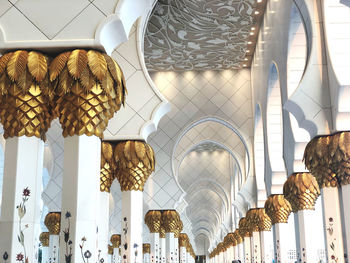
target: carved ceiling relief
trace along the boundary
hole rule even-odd
[[[159,0],[152,13],[146,30],[144,47],[146,64],[149,71],[161,71],[172,70],[176,71],[193,70],[227,69],[240,68],[240,63],[244,60],[251,25],[253,24],[253,8],[254,0],[228,0],[224,1],[220,0],[210,0],[212,1],[200,0],[195,1],[189,0]]]

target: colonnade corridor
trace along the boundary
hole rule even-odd
[[[34,0],[0,0],[0,263],[350,263],[350,73],[350,0]]]

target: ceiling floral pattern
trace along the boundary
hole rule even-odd
[[[146,30],[144,48],[146,65],[149,71],[172,71],[201,70],[239,68],[244,58],[248,40],[250,28],[254,21],[254,0],[159,0],[152,13]]]

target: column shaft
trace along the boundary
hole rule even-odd
[[[166,233],[166,262],[169,263],[174,263],[175,261],[174,255],[175,255],[174,233],[170,232]]]
[[[60,250],[60,262],[65,262],[67,258],[73,263],[79,263],[87,259],[91,262],[95,262],[98,258],[97,237],[97,228],[100,186],[100,165],[101,143],[100,138],[93,136],[88,136],[84,135],[80,136],[75,135],[64,139],[64,170],[62,194],[62,208],[61,227]]]
[[[9,261],[15,262],[18,255],[22,256],[30,262],[38,261],[37,256],[40,230],[41,196],[42,187],[43,151],[44,145],[41,139],[34,137],[27,137],[23,136],[6,139],[4,170],[1,214],[0,231],[1,235],[0,240],[0,255],[8,254]]]
[[[49,248],[49,262],[52,263],[58,263],[59,261],[59,235],[50,235]]]
[[[179,263],[179,251],[178,238],[174,237],[174,261],[175,263]]]
[[[41,251],[42,251],[41,257],[42,261],[40,262],[44,263],[48,263],[52,261],[49,261],[49,248],[47,247],[42,247]]]
[[[344,263],[344,251],[343,240],[342,227],[340,206],[339,193],[338,188],[334,187],[325,187],[321,189],[322,195],[323,213],[325,225],[324,226],[324,230],[326,234],[326,246],[328,258],[328,262],[331,262],[335,260],[340,263]]]
[[[119,252],[119,248],[115,248],[113,249],[113,253],[112,262],[115,263],[119,263],[120,261],[121,254],[120,256]]]
[[[159,252],[160,262],[162,263],[166,263],[166,239],[164,238],[160,238],[160,245]]]
[[[344,239],[346,244],[345,243],[344,249],[345,247],[345,252],[349,258],[350,254],[350,219],[349,221],[350,215],[350,202],[349,204],[350,196],[350,184],[346,184],[348,185],[342,185],[341,190],[342,196],[341,194],[342,200],[342,206],[343,218],[343,222],[345,237]]]
[[[109,195],[111,195],[107,192],[100,192],[99,195],[99,203],[98,224],[98,248],[101,252],[100,253],[100,259],[104,258],[104,262],[107,258],[108,252],[108,247],[109,239],[108,241],[109,229]]]
[[[248,237],[244,237],[243,246],[244,244],[244,262],[247,263],[251,263],[251,243],[250,239],[252,238]]]
[[[252,240],[252,261],[253,263],[257,262],[261,262],[261,248],[260,237],[260,233],[255,231],[254,231],[252,235],[251,242]]]
[[[180,250],[180,263],[187,263],[187,258],[186,258],[187,256],[186,247],[182,247],[181,245]]]
[[[142,250],[143,210],[143,191],[133,191],[122,191],[122,233],[121,237],[122,245],[122,255],[121,255],[123,263],[131,262],[136,263],[142,262],[143,258],[142,254]]]
[[[263,231],[261,232],[260,233],[261,251],[261,260],[263,263],[266,262],[272,262],[273,258],[273,252],[274,254],[273,247],[273,235],[271,231]]]
[[[145,253],[144,255],[143,253],[143,262],[146,263],[150,263],[150,254],[149,253]]]
[[[151,253],[150,257],[151,263],[159,263],[159,233],[150,233],[150,243]]]

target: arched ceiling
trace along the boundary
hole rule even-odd
[[[245,57],[248,43],[249,34],[254,21],[254,8],[255,0],[247,0],[243,1],[231,0],[213,0],[209,1],[205,0],[159,0],[153,11],[147,28],[144,47],[145,49],[145,59],[148,69],[152,71],[177,70],[183,71],[184,70],[225,69],[240,68]]]
[[[215,241],[224,221],[228,218],[231,207],[231,177],[240,176],[239,182],[243,182],[249,170],[249,161],[246,156],[250,156],[253,131],[253,124],[251,99],[250,72],[246,70],[224,70],[220,71],[155,72],[150,74],[156,86],[171,104],[171,112],[160,121],[157,132],[149,136],[149,143],[155,149],[157,164],[155,174],[150,177],[145,186],[144,197],[150,209],[162,209],[175,208],[184,204],[182,213],[191,222],[185,226],[184,232],[192,233],[194,238],[205,234],[212,245]],[[198,245],[204,243],[199,241]]]
[[[198,247],[206,250],[215,241],[224,221],[230,215],[232,182],[243,182],[250,170],[250,160],[253,130],[250,77],[250,70],[239,69],[245,56],[249,34],[254,18],[255,0],[196,1],[186,0],[159,0],[152,13],[145,33],[144,52],[146,66],[155,85],[171,104],[171,112],[160,121],[157,132],[149,137],[149,142],[155,151],[157,163],[155,174],[149,178],[144,191],[147,205],[153,209],[163,209],[181,207],[182,214],[188,219],[184,231],[192,233]],[[235,176],[240,176],[240,180],[234,180]]]

